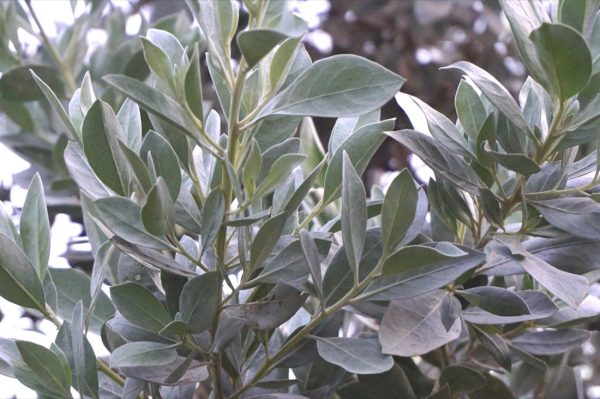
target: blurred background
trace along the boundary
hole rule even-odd
[[[490,72],[516,96],[526,75],[507,25],[496,0],[290,0],[289,5],[310,24],[305,44],[313,60],[340,53],[353,53],[372,59],[408,79],[401,91],[417,96],[455,121],[454,94],[460,78],[455,72],[438,70],[443,66],[462,60],[470,61]],[[24,0],[5,0],[0,2],[0,70],[2,74],[24,65],[42,65],[39,70],[52,77],[53,58],[43,43],[40,27],[63,55],[63,63],[78,87],[85,72],[89,71],[96,91],[109,103],[114,94],[101,83],[100,77],[109,73],[123,73],[143,80],[148,73],[137,37],[150,27],[168,30],[188,45],[200,37],[183,0],[33,0],[31,4],[38,20],[34,19]],[[61,125],[44,99],[13,99],[6,87],[12,83],[0,77],[0,207],[17,221],[28,183],[36,171],[43,177],[53,227],[51,267],[77,267],[87,272],[91,270],[92,258],[81,221],[81,213],[76,190],[69,178],[62,160],[65,138]],[[393,172],[408,166],[422,182],[428,179],[427,168],[398,145],[390,141],[381,146],[365,176],[366,185],[385,184]],[[48,345],[55,336],[54,327],[27,314],[23,310],[0,299],[0,338],[24,337]],[[594,379],[594,345],[590,344],[581,349],[589,364],[580,367],[588,398],[600,398],[600,383]],[[0,398],[29,398],[34,394],[13,380],[0,376]],[[410,127],[407,117],[394,100],[381,111],[384,118],[397,117],[397,129]],[[316,119],[315,124],[322,142],[326,146],[334,119]],[[66,78],[55,87],[63,92],[66,106],[71,89]],[[90,338],[102,356],[102,344],[98,336]],[[246,15],[241,11],[240,26],[244,26]],[[207,85],[208,99],[212,89]]]

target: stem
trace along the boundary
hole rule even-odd
[[[50,55],[57,67],[62,73],[70,94],[74,93],[77,89],[77,86],[71,70],[70,66],[64,63],[55,47],[50,40],[45,31],[31,3],[31,0],[24,0],[34,21],[40,32],[40,35]]]
[[[572,194],[584,192],[600,184],[600,179],[596,178],[589,183],[585,185],[568,189],[552,190],[538,192],[528,193],[526,197],[553,196],[558,196],[566,194]]]
[[[296,235],[303,229],[307,227],[310,222],[316,217],[324,210],[325,206],[323,202],[323,199],[321,198],[305,218],[294,230],[293,234]]]
[[[313,319],[307,324],[295,335],[282,345],[278,351],[272,355],[246,384],[233,393],[229,398],[234,399],[257,383],[267,374],[284,358],[287,353],[295,347],[321,323],[325,319],[332,314],[350,303],[356,295],[360,292],[380,273],[380,269],[383,263],[383,257],[369,274],[358,284],[348,291],[339,301],[323,310]]]

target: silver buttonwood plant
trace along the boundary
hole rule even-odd
[[[91,276],[73,269],[48,268],[50,232],[41,178],[32,179],[18,227],[4,214],[0,219],[0,296],[55,324],[59,333],[50,348],[22,340],[0,339],[0,371],[35,390],[41,398],[88,398],[374,398],[583,398],[573,351],[591,337],[586,327],[598,314],[584,305],[590,284],[599,279],[600,227],[598,136],[600,115],[600,20],[597,1],[560,0],[550,13],[539,0],[500,0],[528,74],[517,102],[495,78],[473,64],[461,61],[447,67],[464,74],[456,94],[456,124],[418,99],[398,92],[405,79],[370,61],[353,55],[338,55],[313,62],[302,45],[307,23],[289,12],[285,0],[188,0],[188,5],[201,30],[185,45],[167,30],[149,29],[139,41],[151,73],[148,78],[114,74],[103,76],[104,87],[86,76],[65,109],[47,79],[31,68],[24,87],[49,102],[68,134],[63,156],[67,170],[76,184],[94,260]],[[436,175],[425,185],[417,184],[407,169],[399,172],[385,191],[375,185],[368,197],[360,177],[373,155],[386,139],[398,141],[423,160]],[[417,105],[427,118],[427,129],[394,131],[394,120],[380,120],[379,108],[396,95]],[[320,144],[310,117],[337,118],[327,149]],[[110,357],[97,357],[86,335],[99,333]],[[241,5],[248,16],[248,25],[237,33]],[[205,89],[209,80],[219,101],[210,101]],[[231,48],[237,48],[242,56],[233,60]]]

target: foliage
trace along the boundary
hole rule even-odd
[[[585,326],[592,317],[582,305],[591,283],[597,280],[598,203],[594,190],[600,182],[596,145],[598,124],[598,3],[561,1],[552,19],[538,1],[501,3],[531,77],[523,86],[517,103],[493,76],[469,62],[451,64],[465,76],[456,95],[457,124],[414,97],[427,119],[429,132],[393,131],[394,120],[380,120],[379,108],[397,93],[405,79],[370,61],[353,55],[332,56],[313,63],[301,43],[307,25],[278,1],[244,1],[249,25],[236,37],[240,10],[236,1],[188,1],[202,33],[186,44],[164,29],[149,29],[140,41],[150,77],[107,73],[102,80],[110,87],[100,92],[87,75],[64,110],[59,90],[43,67],[14,66],[0,80],[4,100],[27,116],[43,97],[64,126],[64,164],[79,191],[85,225],[95,258],[91,277],[74,269],[48,269],[49,225],[40,177],[32,179],[18,229],[4,214],[0,221],[0,296],[54,322],[60,331],[50,349],[27,341],[0,339],[0,372],[19,380],[45,398],[71,398],[71,386],[84,397],[345,398],[471,398],[550,397],[553,382],[574,388],[566,396],[577,397],[577,377],[570,366],[570,351],[591,337]],[[433,169],[436,177],[425,187],[418,186],[407,171],[400,171],[385,193],[377,186],[367,195],[360,176],[386,136],[401,143]],[[326,153],[319,143],[310,116],[338,118]],[[111,358],[96,358],[86,334],[100,333]],[[217,93],[218,104],[206,100],[202,62]],[[61,71],[72,63],[48,47]],[[237,45],[242,58],[232,60],[231,47]],[[75,76],[62,75],[68,88]],[[106,282],[110,296],[100,288]]]

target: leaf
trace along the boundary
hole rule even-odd
[[[63,398],[72,398],[70,393],[71,379],[71,372],[65,359],[54,352],[40,345],[31,342],[23,341],[15,341],[24,362],[30,369],[35,378],[49,391]]]
[[[308,294],[303,293],[284,283],[277,283],[271,292],[264,298],[256,302],[245,303],[240,305],[231,305],[225,308],[226,313],[229,317],[233,317],[243,319],[246,325],[252,328],[260,330],[266,330],[278,327],[293,316],[302,307],[308,296]]]
[[[581,346],[590,337],[590,333],[586,330],[568,329],[562,330],[554,330],[532,331],[526,332],[512,339],[511,344],[521,350],[534,355],[554,355],[563,354],[573,348]]]
[[[91,168],[86,158],[80,145],[73,142],[69,142],[66,147],[64,153],[64,160],[69,173],[79,188],[81,190],[94,200],[103,197],[109,196],[109,192],[105,186],[99,180]]]
[[[190,64],[185,76],[184,89],[185,98],[186,102],[193,113],[200,121],[204,122],[204,112],[202,82],[200,61],[199,58],[199,52],[197,48],[195,48],[191,58]]]
[[[205,1],[187,0],[187,4],[197,21],[209,44],[209,48],[211,57],[218,57],[220,68],[226,68],[230,62],[230,43],[236,32],[238,25],[238,5],[230,0],[225,0],[216,2],[210,1]]]
[[[498,228],[503,228],[504,224],[503,214],[501,210],[499,201],[492,191],[488,189],[481,189],[479,193],[479,203],[483,211],[484,215],[488,222]]]
[[[479,95],[467,81],[461,79],[455,97],[455,107],[457,115],[461,125],[470,141],[475,142],[488,114],[484,107]]]
[[[479,266],[484,260],[484,254],[477,251],[469,250],[464,254],[460,253],[468,249],[461,247],[458,254],[445,253],[434,247],[420,245],[418,246],[409,246],[401,248],[385,260],[383,267],[383,276],[376,279],[367,287],[363,296],[369,297],[373,300],[386,300],[398,298],[407,298],[429,292],[450,283],[465,273]]]
[[[127,192],[128,180],[126,174],[126,168],[123,168],[124,162],[121,155],[118,151],[117,139],[118,140],[123,138],[123,133],[116,116],[108,104],[107,104],[98,99],[87,113],[83,122],[82,129],[83,148],[88,162],[92,169],[101,181],[118,194],[124,196]]]
[[[484,149],[486,155],[493,159],[501,165],[509,169],[526,176],[532,175],[540,171],[539,165],[533,160],[524,154],[512,153],[502,153],[494,151],[485,151]]]
[[[343,160],[343,153],[346,152],[352,163],[357,174],[362,175],[371,159],[385,138],[382,132],[393,129],[394,123],[393,118],[383,121],[366,125],[359,129],[350,136],[341,144],[333,155],[330,161],[325,174],[323,201],[324,205],[328,204],[339,196],[342,182]]]
[[[40,88],[37,83],[32,74],[33,73],[41,80],[55,93],[61,98],[64,94],[64,86],[59,77],[60,75],[54,68],[46,65],[26,65],[14,68],[3,73],[0,79],[0,94],[4,100],[20,102],[26,102],[40,100],[45,98],[44,92]]]
[[[146,62],[152,71],[165,85],[165,86],[170,88],[174,96],[178,93],[175,90],[175,77],[172,70],[173,65],[169,57],[160,47],[153,43],[152,38],[140,37],[144,56]],[[150,30],[151,31],[167,35],[170,35],[170,33],[153,29]],[[177,61],[181,59],[180,57]]]
[[[257,282],[274,283],[281,282],[290,284],[294,281],[302,278],[311,273],[311,269],[309,265],[301,244],[300,240],[295,240],[280,251],[266,263],[259,276],[250,282]],[[319,258],[324,258],[329,251],[331,241],[321,237],[314,237],[319,253]]]
[[[129,199],[120,197],[108,197],[96,200],[93,204],[94,208],[98,215],[97,222],[102,224],[114,234],[134,244],[149,248],[160,249],[167,249],[172,247],[161,237],[156,237],[147,232],[142,223],[140,215],[141,213],[139,206]]]
[[[321,357],[328,362],[339,366],[351,373],[362,374],[378,374],[387,371],[393,367],[394,364],[393,357],[381,354],[381,345],[376,340],[368,339],[346,338],[340,338],[334,337],[328,338],[314,337],[317,341],[317,349]]]
[[[120,75],[109,75],[103,77],[103,80],[111,86],[131,98],[147,111],[154,114],[163,119],[174,124],[178,127],[191,134],[195,134],[193,129],[194,124],[185,111],[175,100],[155,89],[135,79]]]
[[[131,180],[131,184],[135,183],[138,185],[140,193],[145,194],[151,190],[152,184],[148,169],[138,154],[121,141],[118,141],[118,146],[125,158],[132,172]]]
[[[196,276],[196,273],[178,264],[173,258],[163,255],[156,251],[151,250],[132,244],[117,236],[113,236],[110,241],[122,252],[126,254],[131,258],[142,265],[152,270],[161,270],[184,277],[192,278]]]
[[[284,212],[292,213],[295,212],[302,203],[311,189],[313,184],[320,174],[322,168],[325,163],[324,159],[323,161],[314,168],[297,188],[293,195],[289,199],[287,203],[284,208]]]
[[[421,110],[426,118],[431,135],[447,150],[468,158],[476,158],[472,150],[462,134],[455,125],[447,117],[416,97],[401,93],[395,94],[398,104],[404,103],[399,98],[407,95]]]
[[[471,325],[476,336],[481,344],[489,353],[499,365],[500,365],[506,370],[511,372],[512,362],[510,355],[510,351],[507,344],[501,335],[493,332],[489,333],[485,331],[481,328],[474,325]]]
[[[590,78],[592,70],[592,62],[590,52],[583,37],[574,29],[569,26],[558,24],[542,23],[540,27],[531,32],[530,38],[536,49],[538,58],[545,68],[551,80],[547,82],[540,82],[555,98],[564,101],[580,92],[587,84]]]
[[[48,102],[59,116],[62,121],[69,131],[72,140],[79,140],[80,137],[77,130],[73,124],[57,96],[57,95],[49,85],[45,83],[43,79],[38,76],[33,70],[30,70],[31,75],[41,91]]]
[[[328,144],[328,150],[327,155],[330,159],[343,142],[356,131],[365,125],[379,122],[380,118],[380,110],[376,110],[369,113],[359,116],[352,117],[338,118],[333,128],[332,129]]]
[[[438,381],[440,386],[448,385],[453,394],[458,395],[464,395],[482,388],[486,384],[486,380],[480,372],[466,365],[460,364],[453,364],[443,368]]]
[[[123,345],[114,350],[110,357],[110,367],[142,367],[164,366],[174,361],[177,356],[175,349],[172,345],[166,345],[162,343],[139,341],[141,342],[130,342]]]
[[[237,44],[248,65],[248,68],[252,68],[255,65],[276,46],[285,39],[287,39],[286,35],[278,31],[270,29],[249,29],[239,33],[237,37]]]
[[[126,283],[111,287],[111,297],[117,310],[130,322],[149,331],[156,332],[160,331],[164,326],[170,322],[170,318],[164,306],[154,296],[150,291],[136,283],[128,282]]]
[[[517,291],[516,294],[520,296],[526,303],[530,311],[530,315],[514,316],[500,316],[492,314],[482,309],[471,307],[464,309],[462,313],[464,320],[470,323],[486,325],[491,324],[496,324],[501,325],[506,324],[517,323],[525,321],[545,319],[555,313],[558,309],[549,297],[541,291],[527,290],[529,291]]]
[[[479,189],[487,188],[485,184],[473,170],[463,159],[439,146],[434,139],[425,135],[412,130],[399,130],[401,131],[387,132],[386,134],[406,147],[420,158],[437,173],[439,173],[458,188],[466,191],[477,196]]]
[[[44,189],[39,175],[37,172],[31,182],[27,192],[21,215],[19,229],[24,251],[27,255],[36,269],[39,278],[43,281],[47,268],[50,255],[50,241],[51,239],[48,215],[44,194]]]
[[[558,21],[572,27],[582,34],[584,37],[589,38],[592,29],[599,3],[595,0],[582,2],[560,0],[558,7]]]
[[[187,324],[192,332],[199,333],[206,330],[212,326],[221,299],[220,294],[221,292],[220,287],[221,281],[218,272],[209,272],[191,279],[185,284],[181,293],[179,307],[181,315],[181,320]]]
[[[145,228],[152,234],[160,236],[171,232],[173,228],[173,220],[174,214],[173,201],[166,183],[162,177],[160,176],[147,195],[144,205],[141,209],[141,218]]]
[[[354,272],[355,284],[359,283],[359,264],[361,260],[366,238],[367,211],[366,204],[366,195],[363,183],[360,177],[356,172],[347,153],[344,152],[343,157],[342,190],[342,234],[345,252],[351,269]]]
[[[58,295],[58,305],[56,311],[59,317],[67,321],[71,320],[75,307],[80,300],[83,305],[84,313],[92,312],[92,315],[88,317],[90,331],[99,334],[103,324],[115,314],[115,309],[111,301],[105,293],[100,290],[96,299],[94,307],[91,311],[90,308],[91,299],[90,292],[90,278],[83,272],[77,269],[70,268],[66,269],[49,268],[49,273],[56,286],[56,291]]]
[[[305,160],[306,156],[302,154],[284,154],[275,161],[270,168],[265,178],[261,181],[254,194],[254,198],[258,198],[271,192],[283,183],[289,177],[293,170]],[[265,162],[263,162],[263,167],[264,169]]]
[[[140,111],[138,105],[130,99],[128,97],[123,103],[117,114],[117,118],[123,130],[125,139],[124,141],[127,145],[130,148],[137,153],[140,149],[142,137],[142,125]]]
[[[17,244],[4,234],[0,233],[0,282],[0,296],[9,301],[21,306],[38,310],[45,313],[45,298],[43,288],[37,272],[35,268],[27,256],[20,248]]]
[[[389,253],[402,241],[415,218],[418,199],[418,192],[415,183],[407,169],[403,169],[392,182],[388,188],[385,196],[381,214],[381,224],[383,235],[383,245],[385,253]]]
[[[383,106],[400,88],[405,80],[375,63],[354,55],[336,55],[316,62],[310,66],[303,72],[286,88],[270,100],[257,116],[255,120],[261,119],[269,115],[290,115],[334,117],[361,115]]]
[[[532,203],[548,223],[575,236],[594,240],[600,236],[600,204],[592,199],[584,197],[566,197],[540,201],[536,201]]]
[[[325,302],[323,290],[323,280],[318,247],[308,231],[303,229],[300,233],[300,243],[307,263],[309,267],[313,282],[315,286],[320,301],[323,306]]]
[[[456,319],[460,316],[462,309],[462,305],[459,299],[454,295],[449,295],[445,297],[441,306],[441,315],[442,323],[446,329],[448,332],[452,327]]]
[[[260,229],[257,233],[252,242],[250,250],[250,270],[255,270],[263,264],[270,255],[282,234],[288,217],[287,213],[284,212],[269,219]]]
[[[533,133],[529,127],[518,105],[506,88],[499,83],[493,76],[484,70],[468,62],[460,61],[441,69],[457,69],[468,75],[473,82],[482,92],[489,101],[505,115],[518,130],[524,132],[530,136],[533,136]]]
[[[222,224],[225,213],[225,203],[223,195],[219,188],[215,188],[207,196],[202,212],[202,230],[201,228],[202,246],[200,256],[201,257],[207,249],[211,246],[215,239]]]
[[[441,305],[448,292],[443,290],[436,290],[425,294],[404,299],[391,301],[383,316],[379,332],[379,340],[382,346],[382,353],[406,357],[422,355],[458,338],[462,329],[460,320],[457,319],[451,329],[447,331],[441,321]]]
[[[59,330],[55,340],[55,344],[62,352],[65,356],[69,366],[72,371],[73,386],[81,393],[85,393],[85,395],[94,398],[98,398],[99,394],[98,373],[95,354],[90,343],[83,335],[83,330],[79,330],[79,327],[73,327],[70,322],[64,321]],[[77,357],[75,354],[75,344],[79,347]],[[78,331],[78,338],[73,334]],[[76,319],[75,315],[71,319]]]
[[[517,261],[523,266],[524,270],[549,291],[569,305],[574,308],[586,297],[589,290],[589,284],[585,277],[560,270],[532,255],[528,254],[521,258],[517,258]]]
[[[168,141],[159,134],[153,131],[149,131],[145,136],[140,151],[140,155],[143,159],[147,159],[150,153],[152,158],[157,175],[163,177],[169,189],[173,202],[177,199],[181,186],[181,173],[179,161],[176,153]]]
[[[530,314],[527,304],[516,294],[506,289],[492,286],[484,286],[482,287],[476,287],[464,290],[462,290],[456,292],[473,305],[488,311],[488,312],[502,316],[517,316]]]

